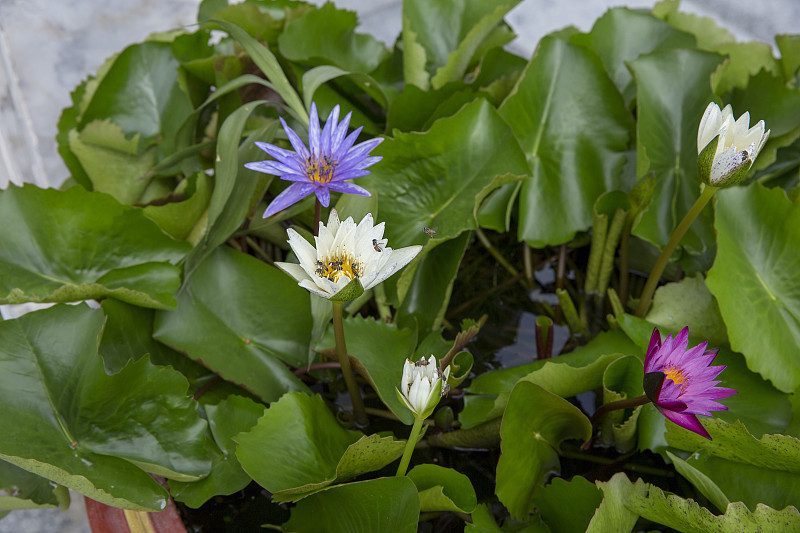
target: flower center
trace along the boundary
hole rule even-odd
[[[359,278],[363,273],[363,265],[352,256],[348,254],[346,255],[336,255],[316,261],[316,270],[315,272],[318,276],[326,278],[334,282],[338,282],[343,275],[350,280]]]
[[[306,162],[306,174],[309,179],[317,183],[324,184],[330,182],[333,176],[336,165],[336,161],[330,161],[327,156],[323,156],[321,160],[317,160],[314,156],[310,156]]]
[[[677,385],[681,385],[681,392],[683,393],[686,389],[688,385],[688,377],[685,371],[677,366],[672,366],[664,369],[665,377],[673,381]]]

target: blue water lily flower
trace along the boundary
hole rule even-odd
[[[309,145],[308,149],[298,135],[280,118],[281,123],[294,150],[289,151],[268,143],[256,142],[257,146],[275,159],[244,164],[246,168],[277,176],[284,180],[295,182],[282,192],[270,203],[263,216],[268,217],[299,201],[313,192],[323,207],[329,207],[331,191],[370,196],[367,190],[348,181],[369,174],[366,168],[380,161],[382,157],[368,155],[370,151],[382,142],[382,138],[371,139],[353,146],[362,129],[358,128],[347,136],[347,132],[352,113],[348,113],[342,121],[338,122],[340,107],[335,105],[321,132],[316,106],[312,102],[308,135]]]

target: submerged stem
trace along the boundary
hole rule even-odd
[[[369,424],[362,398],[351,369],[345,341],[343,325],[343,306],[342,302],[333,301],[333,321],[337,355],[341,366],[343,376],[352,402],[356,423],[360,427],[365,427]]]
[[[661,253],[651,272],[646,284],[641,295],[640,300],[635,313],[637,317],[643,318],[649,307],[656,287],[661,276],[669,261],[669,259],[684,235],[696,218],[717,190],[716,187],[706,186],[694,204],[681,221],[674,231]]]
[[[402,458],[397,470],[396,477],[405,476],[407,471],[411,456],[415,447],[423,424],[423,420],[415,417],[414,423],[411,430]]]

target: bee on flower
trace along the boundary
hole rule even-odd
[[[288,241],[300,264],[280,262],[275,264],[297,280],[300,286],[326,299],[350,300],[383,281],[410,262],[422,248],[418,245],[395,249],[388,246],[388,242],[383,236],[385,223],[374,224],[372,215],[368,214],[357,225],[350,216],[344,222],[340,222],[337,211],[332,208],[327,225],[320,223],[314,246],[293,229],[287,229]],[[355,292],[346,294],[340,292],[356,279],[360,285]]]

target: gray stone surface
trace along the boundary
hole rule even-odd
[[[0,0],[0,188],[12,183],[29,182],[44,186],[56,186],[67,177],[67,171],[57,153],[54,138],[60,110],[70,104],[69,92],[87,75],[96,71],[107,57],[131,43],[141,41],[149,32],[166,30],[195,22],[198,0]],[[775,33],[800,33],[800,0],[789,0],[685,0],[681,10],[713,18],[736,35],[739,40],[756,40],[771,43]],[[519,36],[509,47],[518,53],[530,56],[541,36],[572,24],[585,32],[609,6],[620,5],[649,8],[655,3],[650,0],[525,0],[508,14],[507,20]],[[49,510],[17,511],[0,521],[0,533],[54,532],[75,533],[89,531],[83,513],[81,496],[75,496],[70,511]],[[372,33],[391,46],[401,29],[401,0],[338,0],[337,5],[359,12],[362,31]]]

